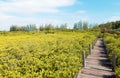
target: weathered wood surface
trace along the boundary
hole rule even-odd
[[[89,55],[86,59],[86,68],[85,66],[77,76],[76,78],[116,78],[114,76],[114,72],[112,70],[111,64],[107,57],[105,48],[103,43],[102,38],[99,38],[96,43],[93,50],[92,51],[91,55]]]

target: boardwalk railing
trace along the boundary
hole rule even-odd
[[[89,44],[88,51],[89,51],[89,55],[93,54],[95,52],[93,50],[97,40],[95,40],[91,43],[93,44]],[[83,70],[86,66],[87,68],[86,61],[87,60],[85,54],[86,56],[85,52],[86,53],[83,49],[82,54],[82,65],[83,69],[82,67]],[[114,52],[112,55],[111,66],[112,64],[112,69],[114,72],[114,69],[116,65],[116,56]],[[106,44],[103,38],[100,38],[100,40],[102,40],[105,47],[103,48],[107,50],[104,51],[106,51],[106,55],[109,55],[109,49]],[[80,75],[82,70],[80,71],[78,71],[80,72],[76,74],[73,78],[78,78]],[[97,45],[97,47],[98,47],[98,46]],[[89,58],[89,57],[88,56],[88,58]],[[114,78],[115,78],[115,77],[114,76]]]
[[[112,60],[111,58],[112,68],[113,66],[112,70],[115,71],[116,63],[116,54],[112,52]],[[107,55],[109,58],[109,53],[110,51],[105,41],[104,42],[104,38],[103,37],[103,42],[105,46]]]
[[[115,53],[112,53],[112,61],[113,71],[115,71],[116,63],[116,57]]]
[[[92,46],[90,43],[88,47],[89,55],[93,54],[92,53],[92,49],[94,49],[95,44],[97,40],[96,40],[92,42]],[[86,58],[85,54],[86,56],[84,49],[82,52],[82,67],[84,68],[86,65]]]
[[[95,44],[97,40],[96,38],[92,43],[93,44],[89,44],[88,49],[89,55],[93,54],[92,53],[92,49],[94,49]],[[83,68],[86,67],[86,53],[83,49],[82,54],[82,66]],[[78,73],[72,78],[77,78],[77,77],[79,73]]]

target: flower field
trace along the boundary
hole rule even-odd
[[[53,34],[47,34],[40,32],[14,32],[0,33],[0,78],[71,78],[80,70],[82,65],[81,64],[82,60],[81,55],[81,51],[84,50],[87,52],[88,52],[88,45],[92,43],[93,39],[94,41],[96,37],[91,31],[81,31],[77,32],[57,32]]]

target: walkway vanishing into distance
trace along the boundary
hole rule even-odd
[[[92,51],[91,55],[89,55],[86,59],[86,65],[77,76],[76,78],[116,78],[114,76],[114,72],[112,71],[112,67],[110,61],[108,59],[105,48],[102,38],[99,38],[96,43],[94,47],[94,49],[92,49]]]

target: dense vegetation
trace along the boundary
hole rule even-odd
[[[118,66],[115,67],[116,77],[119,78],[120,78],[120,33],[112,34],[108,34],[107,32],[104,36],[106,44],[107,44],[109,51],[109,56],[111,60],[112,56],[112,53],[115,53],[116,57],[116,65]]]
[[[92,31],[57,31],[57,32],[53,34],[49,33],[50,34],[45,34],[44,31],[40,31],[42,32],[0,32],[0,78],[43,78],[72,78],[81,68],[81,61],[82,63],[81,55],[81,51],[84,50],[87,52],[88,52],[88,46],[96,37],[99,33]]]
[[[120,28],[120,21],[117,21],[113,22],[109,22],[102,24],[101,24],[97,26],[103,30],[119,30]]]
[[[67,23],[59,25],[47,24],[41,24],[39,27],[40,28],[36,28],[39,26],[37,26],[34,24],[29,24],[25,26],[12,25],[10,28],[10,31],[33,31],[38,30],[36,31],[41,31],[48,30],[46,31],[57,30],[66,30],[70,29],[77,30],[86,30],[90,29],[94,26],[96,25],[92,24],[88,24],[88,22],[85,22],[80,20],[80,21],[75,23],[73,27],[74,28],[68,28]]]

